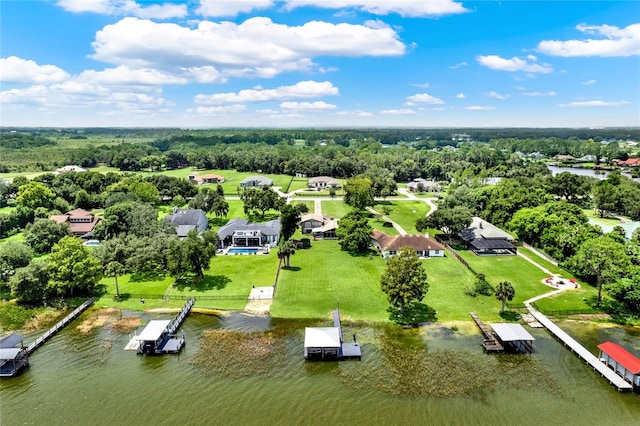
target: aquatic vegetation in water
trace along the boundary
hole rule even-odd
[[[283,352],[284,341],[268,332],[244,332],[228,330],[208,330],[203,332],[201,345],[191,363],[200,368],[207,374],[217,374],[229,377],[244,377],[270,373],[279,362]]]
[[[343,368],[339,372],[346,386],[356,391],[374,389],[397,396],[416,397],[441,397],[464,396],[483,400],[489,392],[502,388],[539,388],[551,393],[560,394],[560,387],[539,360],[529,355],[491,355],[451,350],[429,352],[427,346],[407,345],[389,335],[381,335],[378,349],[381,359],[381,363],[368,365],[357,364],[352,368]]]
[[[93,313],[80,324],[77,328],[82,334],[87,334],[96,329],[103,327],[107,324],[110,324],[110,332],[117,334],[121,334],[128,333],[138,328],[142,322],[140,316],[122,316],[122,312],[118,309],[112,308],[105,308]]]

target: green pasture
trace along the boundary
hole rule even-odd
[[[603,218],[602,219],[594,209],[583,209],[583,211],[587,216],[590,219],[599,224],[610,226],[615,226],[621,224],[621,220],[613,216],[608,216]]]

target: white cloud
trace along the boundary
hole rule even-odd
[[[462,93],[460,93],[456,95],[456,98],[459,99],[464,99],[467,97]]]
[[[409,85],[414,87],[423,88],[425,89],[430,87],[429,83],[409,83]]]
[[[286,102],[282,102],[279,106],[283,109],[287,110],[308,111],[333,110],[337,108],[337,106],[333,104],[329,104],[323,101],[307,102],[293,102],[290,101]]]
[[[207,17],[232,17],[236,16],[240,13],[247,13],[256,10],[270,8],[274,6],[274,0],[237,0],[231,1],[209,0],[200,0],[200,7],[196,9],[196,12]]]
[[[107,15],[118,15],[133,16],[148,19],[165,19],[186,17],[187,13],[187,6],[183,4],[166,3],[161,5],[156,4],[144,6],[132,0],[58,0],[57,5],[70,12],[77,13],[93,13]]]
[[[627,101],[611,101],[593,100],[590,101],[579,101],[571,102],[567,104],[559,104],[560,107],[617,107],[627,105],[630,103]]]
[[[6,82],[29,83],[49,83],[62,81],[70,77],[67,72],[53,65],[39,65],[35,62],[31,60],[27,60],[13,56],[6,58],[0,58],[0,81]]]
[[[435,17],[445,15],[465,13],[469,11],[460,3],[450,0],[426,1],[428,0],[394,0],[390,1],[374,0],[285,0],[289,9],[305,6],[311,6],[321,8],[335,9],[352,8],[378,15],[386,15],[394,13],[406,17]]]
[[[583,24],[577,25],[576,29],[583,33],[601,37],[597,39],[588,38],[581,40],[570,40],[566,41],[550,40],[541,41],[535,50],[548,55],[566,57],[586,57],[597,56],[602,57],[635,56],[640,55],[640,23],[636,23],[623,28],[608,25],[594,26],[590,26]]]
[[[336,115],[343,116],[368,117],[374,116],[373,115],[373,113],[366,111],[359,110],[355,110],[353,111],[340,111],[336,113]]]
[[[339,24],[317,21],[308,22],[300,26],[289,26],[272,22],[269,18],[255,17],[240,23],[202,21],[194,29],[171,23],[160,23],[134,18],[125,18],[98,31],[92,44],[95,51],[93,59],[134,68],[155,68],[167,73],[175,73],[186,68],[210,66],[217,69],[225,75],[271,77],[285,71],[309,70],[315,67],[312,58],[319,56],[396,56],[405,54],[406,46],[398,39],[398,35],[392,28],[371,28],[363,25]]]
[[[222,115],[230,113],[238,113],[246,111],[247,108],[246,105],[238,104],[223,106],[204,107],[200,107],[196,108],[196,112],[203,115]]]
[[[581,85],[585,85],[586,86],[595,84],[597,81],[593,79],[589,80],[588,80],[581,83]]]
[[[131,69],[125,66],[120,66],[116,68],[106,69],[102,71],[88,70],[81,73],[76,79],[80,81],[87,81],[99,83],[116,85],[129,84],[158,85],[169,84],[185,85],[189,80],[186,78],[182,78],[165,74],[153,69]]]
[[[449,69],[457,69],[468,65],[467,62],[463,62],[456,64],[452,66],[449,66]]]
[[[413,105],[420,103],[427,104],[444,104],[443,100],[432,96],[426,93],[418,94],[406,97],[405,100]]]
[[[252,89],[247,89],[237,92],[222,93],[210,95],[199,94],[195,98],[196,103],[203,104],[217,104],[241,102],[257,102],[298,98],[315,98],[325,96],[334,96],[339,94],[339,90],[330,82],[302,81],[290,86],[283,86],[273,89],[262,89],[261,87]]]
[[[390,109],[388,110],[384,110],[380,111],[381,114],[390,115],[407,115],[416,114],[416,111],[409,109]]]
[[[551,91],[542,92],[536,91],[532,91],[530,92],[523,92],[522,94],[523,96],[536,97],[542,97],[555,96],[557,92]]]
[[[494,91],[492,91],[485,94],[489,97],[501,100],[504,100],[510,98],[510,95],[506,94],[507,95],[500,94]]]
[[[465,108],[466,110],[475,111],[489,111],[497,109],[493,106],[480,106],[474,105],[476,106],[469,106]]]
[[[531,63],[518,57],[514,57],[510,59],[503,58],[497,55],[488,55],[486,56],[478,56],[477,59],[480,64],[491,69],[511,72],[520,71],[532,73],[551,73],[553,70],[551,66],[547,64],[543,64]]]

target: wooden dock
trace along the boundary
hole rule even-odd
[[[95,302],[95,298],[90,298],[63,319],[56,324],[27,347],[27,351],[29,355],[41,346],[58,332],[62,329],[77,317]]]
[[[631,384],[626,381],[614,371],[608,367],[595,356],[543,314],[532,307],[528,305],[528,309],[538,322],[544,326],[549,332],[557,338],[583,360],[597,371],[615,387],[620,391],[631,391],[633,388]]]
[[[470,312],[469,314],[476,324],[480,329],[484,335],[485,339],[482,344],[484,348],[487,352],[500,352],[504,351],[504,347],[498,340],[495,334],[490,327],[483,323],[479,318],[474,312]]]

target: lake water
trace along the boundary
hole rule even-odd
[[[594,177],[600,179],[605,179],[610,172],[605,170],[603,174],[598,175],[594,169],[575,168],[547,165],[547,167],[551,172],[553,176],[555,176],[563,172],[567,172],[578,175],[585,176]],[[631,176],[628,172],[623,172],[622,175],[631,178]],[[640,181],[640,179],[635,178],[636,181]]]
[[[618,392],[543,329],[529,329],[536,339],[533,355],[486,355],[481,348],[482,337],[473,323],[459,323],[454,330],[437,324],[409,330],[386,326],[344,324],[346,337],[356,332],[363,354],[362,360],[327,363],[308,363],[303,358],[304,327],[319,323],[288,321],[270,321],[268,317],[252,317],[241,314],[219,317],[191,313],[182,327],[187,339],[185,350],[179,355],[144,357],[123,350],[129,336],[114,334],[105,326],[85,336],[75,328],[89,313],[85,313],[30,357],[31,366],[21,377],[0,381],[0,422],[3,426],[20,424],[121,425],[135,424],[256,425],[330,424],[402,425],[439,424],[474,425],[637,425],[640,418],[640,394]],[[275,352],[271,356],[255,361],[264,365],[238,364],[233,354],[210,368],[195,363],[206,330],[235,330],[244,333],[269,330]],[[612,339],[638,354],[640,350],[640,329],[614,327],[608,328],[568,322],[562,326],[594,353],[599,342]],[[171,314],[136,314],[146,319],[171,319]],[[31,334],[24,342],[28,343],[37,336]]]

